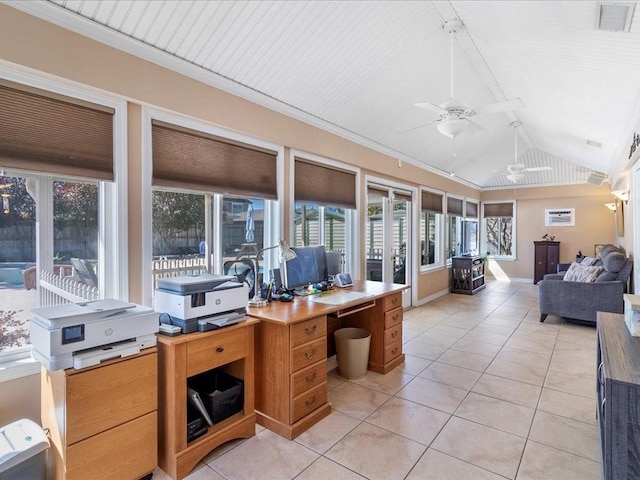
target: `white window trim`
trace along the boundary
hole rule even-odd
[[[270,217],[269,227],[264,230],[265,246],[276,245],[284,235],[281,218],[284,211],[282,206],[283,190],[282,186],[284,175],[284,147],[279,145],[226,129],[213,124],[148,105],[143,105],[142,112],[142,183],[141,187],[142,195],[142,218],[147,219],[142,225],[142,294],[143,304],[151,307],[153,297],[151,271],[152,247],[152,149],[151,124],[152,120],[157,120],[250,145],[270,150],[276,152],[277,191],[280,207],[277,215]],[[215,262],[222,257],[219,242],[213,241],[213,251]],[[275,202],[265,201],[265,215],[273,215],[277,210],[272,206],[266,206]],[[221,204],[214,200],[213,210],[217,212]],[[209,192],[216,198],[224,195],[218,192]],[[219,232],[215,227],[220,225],[214,225],[214,231]]]
[[[127,105],[126,100],[114,94],[108,94],[100,90],[65,79],[46,74],[24,67],[0,60],[0,78],[70,97],[114,108],[113,150],[114,154],[114,182],[104,182],[105,188],[101,190],[101,203],[104,207],[99,214],[99,228],[102,236],[100,244],[101,278],[102,282],[101,295],[105,297],[114,297],[124,301],[128,300],[128,286],[127,181]],[[33,374],[39,371],[39,363],[30,362],[31,347],[23,349],[0,353],[0,382],[11,379]],[[105,251],[109,251],[109,262],[105,261]],[[52,247],[46,247],[51,253],[48,263],[53,256]],[[38,246],[45,239],[36,239]],[[38,255],[44,254],[37,247]],[[41,186],[37,191],[42,194]]]
[[[517,217],[516,219],[517,211],[517,200],[503,200],[501,201],[492,201],[482,202],[481,209],[482,214],[480,219],[482,227],[481,238],[481,252],[487,252],[486,239],[486,233],[484,209],[485,205],[500,203],[513,203],[512,228],[512,255],[490,255],[489,258],[499,261],[517,261]]]
[[[360,263],[356,260],[360,258],[360,232],[357,212],[361,211],[360,188],[360,180],[361,172],[360,168],[333,160],[304,151],[291,149],[289,156],[290,169],[289,178],[289,198],[291,199],[290,206],[290,233],[289,244],[293,245],[295,238],[294,211],[295,207],[295,157],[300,157],[323,166],[334,167],[334,168],[351,172],[355,174],[356,190],[356,210],[346,209],[345,222],[345,245],[348,246],[345,258],[345,270],[351,273],[355,278],[359,278],[360,272]],[[324,222],[320,222],[319,234],[319,238],[324,239]],[[324,219],[324,207],[321,207],[321,212]]]
[[[420,274],[428,273],[439,270],[445,267],[444,257],[446,212],[446,192],[428,187],[421,187],[418,193],[420,200],[420,208],[418,214],[418,225],[420,225],[422,209],[422,192],[424,191],[437,194],[442,195],[441,204],[442,210],[439,219],[436,223],[436,236],[438,240],[436,251],[437,258],[435,263],[431,265],[420,265]],[[419,247],[418,249],[418,254],[416,258],[421,258],[421,253]],[[422,232],[418,232],[419,237],[421,237]],[[421,238],[417,240],[420,242]]]

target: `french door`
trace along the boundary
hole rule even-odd
[[[369,182],[367,186],[366,254],[366,279],[372,281],[389,282],[411,286],[411,273],[412,265],[411,258],[412,248],[411,217],[412,195],[411,191],[393,186]],[[411,287],[403,294],[403,307],[408,307],[411,303]]]

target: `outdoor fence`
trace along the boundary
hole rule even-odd
[[[99,298],[99,292],[97,288],[79,282],[73,277],[65,277],[46,271],[42,271],[39,286],[40,306],[50,306],[59,304],[98,300]]]
[[[153,260],[152,264],[153,278],[153,287],[155,291],[157,279],[186,275],[199,275],[207,272],[206,262],[206,258],[202,256],[196,257],[188,257]]]

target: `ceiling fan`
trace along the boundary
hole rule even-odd
[[[483,130],[482,126],[469,119],[475,115],[508,111],[516,109],[523,106],[522,100],[518,98],[490,104],[475,108],[469,108],[454,97],[454,35],[463,28],[463,22],[456,18],[445,22],[443,28],[449,33],[450,37],[451,49],[450,54],[451,58],[450,65],[450,99],[439,105],[432,103],[416,103],[415,106],[431,111],[438,114],[440,118],[426,124],[421,125],[410,130],[409,131],[431,124],[437,124],[437,129],[444,135],[453,138],[463,131],[473,133]]]
[[[550,167],[531,167],[527,168],[524,163],[518,162],[518,137],[517,130],[522,124],[518,121],[513,121],[510,125],[514,130],[515,141],[514,144],[514,164],[507,165],[505,174],[509,180],[515,184],[516,183],[524,178],[528,172],[548,171],[553,169]]]

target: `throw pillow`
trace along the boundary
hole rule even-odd
[[[584,257],[580,263],[582,265],[591,266],[595,264],[598,259],[594,257]]]
[[[568,281],[589,283],[593,283],[601,272],[603,271],[603,267],[599,266],[587,266],[579,264],[580,263],[573,262],[567,271],[563,279],[564,281]]]
[[[611,272],[617,273],[621,271],[624,267],[626,263],[626,258],[624,254],[619,252],[611,252],[603,258],[604,267],[606,271]]]
[[[596,278],[595,283],[597,283],[616,280],[618,275],[616,272],[612,272],[604,271]]]

